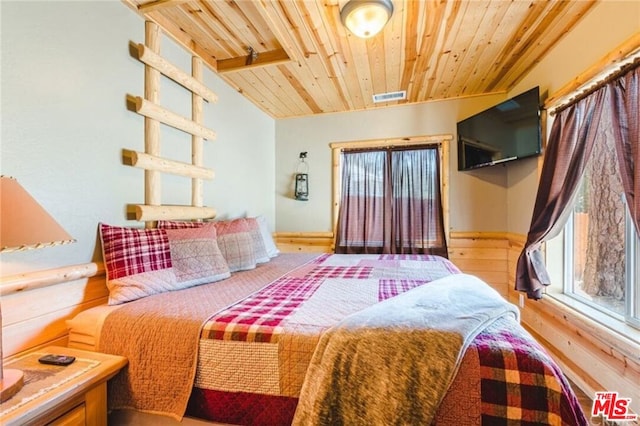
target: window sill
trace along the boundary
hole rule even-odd
[[[548,287],[545,300],[552,303],[560,308],[569,309],[579,318],[580,322],[585,324],[588,328],[591,325],[599,325],[610,331],[613,338],[617,340],[622,339],[628,341],[631,345],[636,347],[636,358],[638,353],[640,342],[640,330],[622,321],[612,317],[571,297],[567,296]]]

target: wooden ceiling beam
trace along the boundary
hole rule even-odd
[[[265,0],[257,3],[262,7],[258,8],[292,61],[290,64],[282,64],[277,67],[286,77],[290,84],[307,105],[309,109],[316,113],[327,112],[320,106],[329,104],[327,95],[322,87],[322,82],[318,83],[316,72],[313,63],[315,56],[310,53],[306,47],[300,33],[305,29],[299,27],[295,22],[296,6],[295,2],[282,2],[275,0]]]
[[[156,0],[148,3],[142,4],[137,7],[140,12],[147,13],[156,10],[173,7],[185,3],[190,0]]]
[[[255,59],[251,59],[250,54],[243,56],[220,60],[217,61],[217,69],[218,73],[222,74],[230,72],[240,71],[252,68],[260,67],[285,63],[291,60],[283,48],[265,52],[260,52]]]

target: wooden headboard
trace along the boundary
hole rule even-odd
[[[87,263],[42,271],[32,272],[3,277],[0,292],[3,319],[2,323],[3,357],[9,357],[26,350],[52,344],[66,346],[68,334],[65,321],[82,311],[98,305],[107,303],[108,293],[105,281],[105,272],[102,263]]]

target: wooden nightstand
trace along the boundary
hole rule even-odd
[[[0,422],[3,426],[18,425],[74,425],[107,426],[107,381],[128,363],[124,357],[62,347],[53,346],[27,354],[7,362],[6,367],[21,369],[24,373],[25,385],[15,396],[0,405]],[[40,364],[36,359],[47,353],[76,356],[76,361],[71,365],[63,367]]]

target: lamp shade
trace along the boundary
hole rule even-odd
[[[355,35],[362,38],[369,38],[381,31],[393,14],[393,3],[389,0],[349,0],[344,6],[340,13],[342,23]]]
[[[76,242],[13,177],[0,176],[0,252],[24,250],[69,243]]]

